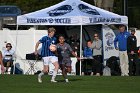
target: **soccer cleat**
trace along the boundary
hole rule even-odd
[[[51,81],[51,82],[56,83],[58,81],[52,80]]]
[[[68,83],[70,81],[67,79],[65,79],[65,82]]]
[[[41,83],[42,83],[42,80],[40,76],[38,76],[38,82]]]

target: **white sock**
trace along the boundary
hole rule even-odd
[[[53,71],[52,80],[55,80],[56,74],[57,76],[57,71],[53,70],[55,71]]]
[[[42,72],[37,76],[42,77],[44,74],[44,72]]]

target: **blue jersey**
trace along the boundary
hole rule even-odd
[[[50,51],[49,47],[51,44],[55,44],[56,42],[56,38],[55,37],[51,37],[51,38],[47,36],[45,36],[43,37],[38,41],[42,43],[41,54],[42,57],[51,56],[55,56],[55,54],[51,51]]]
[[[93,51],[92,48],[86,47],[84,48],[84,52],[83,56],[86,57],[92,57],[93,53],[92,55]]]
[[[126,51],[127,49],[127,39],[130,35],[130,33],[126,31],[124,32],[120,32],[116,37],[114,41],[114,45],[116,49],[117,47],[117,43],[118,41],[118,45],[119,51]]]

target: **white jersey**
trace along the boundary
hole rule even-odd
[[[3,50],[2,53],[3,59],[5,59],[10,60],[8,59],[13,59],[14,55],[15,55],[15,51],[13,50],[8,50],[10,51],[6,50]]]

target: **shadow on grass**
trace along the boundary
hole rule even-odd
[[[72,82],[70,81],[74,82],[78,81],[82,81],[82,79],[69,79],[69,82]],[[65,82],[65,80],[56,80],[59,82]]]

